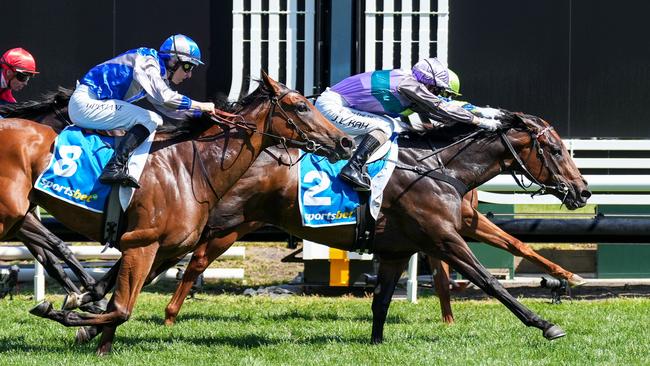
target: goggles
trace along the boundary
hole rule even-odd
[[[182,62],[180,65],[181,69],[186,73],[188,73],[192,71],[195,66],[193,63],[187,62]]]
[[[33,75],[29,73],[22,72],[16,71],[15,78],[20,82],[25,82],[29,80]]]

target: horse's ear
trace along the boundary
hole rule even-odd
[[[279,83],[274,80],[262,69],[261,72],[263,82],[265,86],[269,91],[273,91],[274,94],[277,95],[281,94],[282,88],[282,87]]]

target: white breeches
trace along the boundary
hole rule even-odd
[[[372,131],[381,130],[388,138],[392,135],[395,129],[395,121],[389,117],[362,111],[351,108],[345,99],[337,93],[327,88],[318,98],[315,104],[316,108],[338,128],[342,131],[354,137],[367,134]]]
[[[162,117],[156,113],[124,101],[112,99],[106,100],[97,100],[95,96],[86,85],[78,84],[70,99],[68,112],[71,120],[75,125],[83,128],[100,130],[131,129],[134,125],[139,124],[144,125],[150,132],[154,132],[157,126],[162,125],[163,121]]]

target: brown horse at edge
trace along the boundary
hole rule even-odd
[[[309,147],[319,154],[334,160],[349,157],[354,143],[319,113],[306,98],[263,74],[263,80],[253,93],[240,101],[237,109],[238,117],[233,121],[215,121],[215,117],[187,121],[169,134],[161,133],[152,146],[147,164],[140,181],[142,188],[137,190],[128,209],[126,230],[120,241],[122,256],[116,287],[105,314],[93,314],[54,310],[47,301],[31,310],[35,314],[55,320],[67,326],[102,325],[104,330],[97,349],[97,354],[107,354],[111,349],[116,327],[129,319],[138,295],[152,268],[158,268],[181,253],[192,249],[199,240],[211,210],[245,172],[262,150],[281,141],[292,147]],[[40,205],[69,228],[99,242],[103,215],[87,211],[34,190],[34,183],[41,172],[49,165],[56,133],[51,127],[30,121],[18,119],[5,119],[0,124],[0,161],[4,168],[0,174],[3,189],[0,193],[0,237],[4,237],[17,227],[33,205]]]

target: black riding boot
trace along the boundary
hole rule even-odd
[[[377,139],[369,134],[364,136],[364,137],[351,158],[343,168],[338,176],[355,187],[353,188],[358,191],[369,191],[371,182],[370,178],[365,169],[365,164],[369,158],[381,145]]]
[[[138,188],[140,187],[136,179],[132,177],[128,174],[128,170],[127,163],[130,155],[141,143],[145,141],[150,134],[149,130],[143,125],[137,124],[129,130],[121,140],[116,149],[113,156],[104,168],[102,173],[99,178],[99,181],[105,184],[118,184],[129,187]]]

